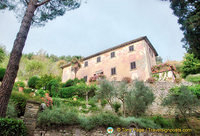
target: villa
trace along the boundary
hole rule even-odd
[[[156,56],[158,56],[158,54],[155,49],[146,36],[131,40],[132,41],[126,42],[108,49],[102,51],[84,58],[82,64],[81,68],[77,71],[76,77],[80,79],[83,78],[88,82],[92,77],[100,75],[105,75],[105,77],[109,80],[121,81],[123,78],[128,77],[132,79],[147,80],[151,75],[151,67],[155,65],[156,65]],[[63,70],[62,78],[62,82],[65,82],[70,79],[74,79],[75,78],[75,74],[72,68],[71,64],[67,64],[61,67]]]

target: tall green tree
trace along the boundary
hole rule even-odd
[[[193,53],[199,60],[200,58],[200,1],[198,0],[170,0],[171,4],[171,9],[172,9],[174,14],[178,17],[178,23],[182,26],[179,28],[183,31],[184,37],[182,40],[183,44],[184,43],[183,47],[187,50],[188,53]]]
[[[17,11],[20,11],[19,15],[23,16],[20,28],[18,33],[14,42],[13,49],[12,49],[9,61],[4,78],[3,79],[0,89],[0,117],[5,117],[6,115],[6,111],[8,103],[14,83],[19,67],[20,60],[22,55],[22,51],[24,47],[31,24],[32,25],[44,25],[48,20],[52,20],[58,16],[60,16],[64,15],[65,11],[66,11],[78,8],[80,5],[80,0],[0,0],[0,9],[5,9],[14,10],[17,14]]]

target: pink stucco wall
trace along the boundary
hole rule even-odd
[[[150,67],[156,64],[155,54],[152,50],[153,55],[149,53],[149,46],[144,39],[140,41],[136,42],[116,49],[99,55],[101,58],[101,62],[97,63],[97,56],[90,58],[84,61],[81,68],[77,73],[77,78],[82,78],[86,75],[88,79],[93,76],[96,72],[101,71],[103,71],[104,74],[108,80],[115,80],[119,81],[123,79],[125,77],[129,77],[133,79],[147,80],[150,77],[151,71]],[[63,68],[63,72],[62,81],[63,82],[67,81],[68,79],[72,79],[76,76],[75,75],[73,71],[71,71],[71,66],[69,66]],[[130,65],[131,61],[132,62],[135,61],[136,63],[136,69],[131,70]],[[111,75],[111,68],[114,68],[112,67],[116,67],[116,75]],[[134,51],[129,52],[129,47],[130,45],[134,45]],[[110,55],[114,50],[115,54],[115,57],[113,58],[112,59]],[[84,62],[88,60],[88,66],[84,68]]]

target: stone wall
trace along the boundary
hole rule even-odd
[[[155,99],[151,106],[150,106],[146,112],[149,115],[173,115],[175,111],[170,109],[170,110],[166,107],[161,106],[162,100],[166,97],[169,92],[170,88],[177,86],[179,86],[184,85],[189,86],[193,84],[188,82],[183,81],[183,82],[179,84],[173,82],[169,82],[161,81],[159,82],[157,82],[153,84],[145,84],[148,86],[152,88],[153,90],[153,92],[156,98]]]
[[[40,107],[40,103],[33,101],[27,101],[25,112],[24,118],[24,122],[26,126],[28,131],[28,135],[31,136],[35,135],[34,134],[34,131],[36,127],[37,119],[37,115]]]
[[[34,136],[170,136],[174,134],[158,133],[153,133],[149,132],[144,129],[136,129],[136,131],[130,131],[128,130],[132,130],[135,128],[124,129],[124,131],[118,132],[117,129],[114,129],[114,132],[112,134],[108,134],[106,128],[100,128],[89,131],[86,131],[80,128],[81,127],[73,126],[65,126],[67,127],[57,128],[48,128],[48,130],[46,129],[37,128],[34,133]],[[137,133],[135,132],[138,131]]]

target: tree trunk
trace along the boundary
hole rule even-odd
[[[88,91],[86,91],[86,106],[88,106]]]
[[[124,100],[122,101],[123,105],[123,115],[125,118],[125,104]]]
[[[37,7],[36,4],[38,0],[30,0],[30,1],[27,7],[25,14],[21,23],[20,29],[18,33],[14,42],[14,45],[12,50],[7,68],[0,88],[0,117],[5,117],[6,115],[6,113],[7,107],[12,90],[19,67],[19,63],[22,55],[22,51],[24,47],[31,24],[34,13]]]

